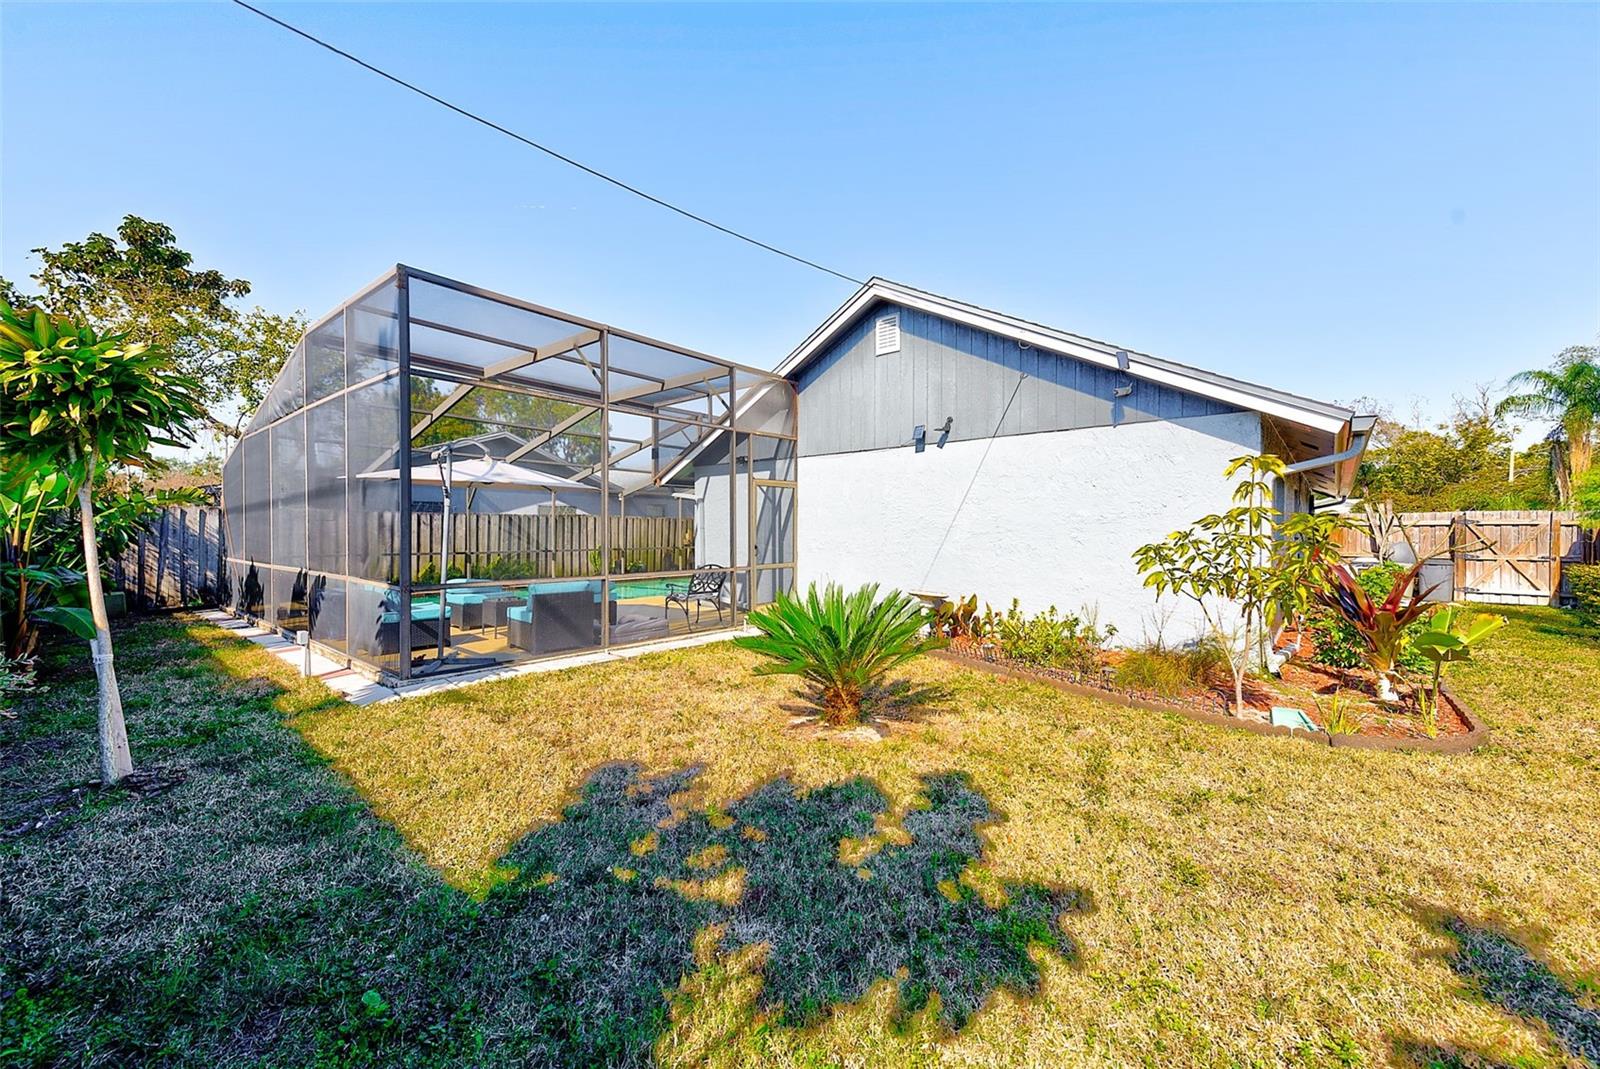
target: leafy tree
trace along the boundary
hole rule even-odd
[[[1600,466],[1593,466],[1576,482],[1572,503],[1579,513],[1580,519],[1589,524],[1600,527]]]
[[[557,399],[478,387],[454,404],[445,416],[433,422],[412,442],[416,448],[503,431],[525,439],[536,436],[540,429],[554,426],[590,407]],[[583,467],[600,462],[601,414],[595,411],[544,445],[544,451],[562,461]],[[419,421],[441,404],[455,388],[453,384],[413,375],[410,384],[412,416]]]
[[[7,473],[13,483],[57,472],[74,487],[79,509],[90,609],[95,629],[92,648],[99,687],[98,717],[102,782],[113,784],[132,771],[101,578],[93,501],[97,479],[107,466],[141,466],[150,463],[153,445],[184,446],[192,424],[203,416],[199,384],[174,368],[171,354],[145,344],[129,344],[121,334],[103,337],[87,325],[37,309],[24,319],[8,304],[0,303],[0,453],[21,459]]]
[[[1318,559],[1341,522],[1337,516],[1297,514],[1284,518],[1272,504],[1274,481],[1285,475],[1285,464],[1273,455],[1247,455],[1233,459],[1223,472],[1226,478],[1245,473],[1233,491],[1234,508],[1197,519],[1192,526],[1134,550],[1133,556],[1144,581],[1159,596],[1185,596],[1197,605],[1213,638],[1226,651],[1234,688],[1235,716],[1244,710],[1243,684],[1252,666],[1265,667],[1267,630],[1273,622],[1303,612],[1325,578]]]
[[[33,277],[42,291],[38,297],[26,297],[0,278],[0,297],[13,307],[44,306],[92,328],[98,336],[124,335],[143,339],[154,348],[171,354],[178,370],[195,382],[207,424],[220,435],[239,437],[241,416],[254,410],[305,329],[303,314],[275,315],[258,306],[243,310],[237,304],[251,292],[250,282],[213,269],[195,270],[192,255],[176,245],[174,231],[165,225],[128,214],[113,237],[96,231],[80,242],[69,242],[57,249],[35,248],[43,266]]]
[[[1516,392],[1502,400],[1496,410],[1499,415],[1513,415],[1555,422],[1560,447],[1552,452],[1553,474],[1562,503],[1570,500],[1576,483],[1590,469],[1600,432],[1600,347],[1572,346],[1558,353],[1551,368],[1523,371],[1513,376],[1507,385]]]
[[[1512,431],[1483,388],[1471,400],[1458,397],[1451,419],[1430,429],[1393,420],[1380,422],[1386,433],[1370,446],[1358,473],[1354,493],[1369,501],[1387,501],[1400,511],[1454,511],[1467,509],[1550,508],[1556,503],[1548,472],[1549,444],[1541,443],[1511,459]]]

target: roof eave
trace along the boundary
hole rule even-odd
[[[775,373],[792,379],[876,301],[886,301],[950,319],[1054,353],[1105,367],[1120,368],[1125,358],[1129,376],[1169,386],[1335,434],[1344,430],[1355,413],[1348,408],[1293,395],[1072,334],[876,277],[865,283],[778,365]]]

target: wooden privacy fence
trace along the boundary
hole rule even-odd
[[[127,594],[130,609],[147,610],[217,604],[226,576],[226,552],[220,510],[213,505],[164,508],[144,533],[108,564],[113,577]],[[595,574],[599,570],[601,517],[576,514],[453,515],[451,569],[493,579],[496,568],[518,577],[557,577]],[[610,517],[613,572],[686,570],[694,566],[694,523],[690,517]],[[413,555],[418,567],[437,569],[443,518],[440,514],[413,514]],[[376,544],[390,545],[395,513],[371,513],[368,536]],[[393,564],[393,552],[380,555]]]
[[[494,578],[497,568],[515,576],[554,577],[593,575],[599,571],[602,521],[598,516],[578,513],[536,514],[458,514],[451,516],[451,573],[471,571],[475,577]],[[606,521],[610,527],[613,573],[688,569],[694,567],[694,524],[691,518],[609,516]],[[434,512],[413,514],[412,549],[418,568],[437,568],[442,539],[443,516]]]
[[[1420,557],[1432,557],[1419,578],[1423,588],[1438,585],[1430,600],[1466,600],[1495,603],[1559,605],[1568,595],[1562,571],[1566,565],[1596,560],[1596,532],[1585,528],[1574,513],[1524,510],[1429,512],[1396,514]],[[1405,541],[1398,530],[1391,532],[1381,547],[1374,533],[1363,528],[1341,531],[1339,548],[1342,555],[1353,558],[1409,558]]]
[[[127,596],[130,609],[143,610],[216,604],[219,582],[224,572],[225,549],[220,509],[214,506],[171,506],[164,508],[139,538],[130,543],[122,555],[107,562],[113,576]]]

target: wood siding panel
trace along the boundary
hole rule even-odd
[[[1130,397],[1118,400],[1112,391],[1132,380],[1120,372],[1042,350],[1021,348],[1014,340],[900,306],[901,351],[879,357],[873,352],[873,325],[890,308],[880,304],[867,313],[803,371],[796,381],[802,407],[800,450],[804,456],[911,445],[915,426],[925,426],[932,446],[946,418],[953,418],[951,441],[1105,426],[1232,413],[1240,409],[1155,383],[1136,381]]]

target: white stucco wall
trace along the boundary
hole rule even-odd
[[[1136,643],[1150,630],[1158,605],[1136,572],[1130,552],[1230,503],[1231,484],[1221,474],[1229,459],[1260,450],[1262,424],[1253,412],[949,443],[917,453],[912,447],[803,457],[799,468],[798,583],[833,580],[849,586],[877,581],[882,587],[977,595],[1001,610],[1016,596],[1027,611],[1097,609],[1100,622],[1118,627],[1117,643]],[[1201,630],[1194,609],[1168,598],[1160,611],[1174,610],[1164,629],[1167,641],[1185,641]]]

